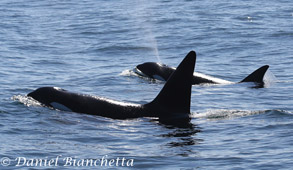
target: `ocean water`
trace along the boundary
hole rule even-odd
[[[152,1],[88,0],[77,1],[69,0],[52,0],[48,1],[28,0],[1,0],[0,5],[0,116],[0,169],[163,169],[292,169],[293,165],[293,47],[293,2],[289,0],[280,0],[200,1],[186,0],[182,1],[156,0]],[[270,65],[269,72],[266,76],[267,84],[265,88],[251,88],[249,83],[223,85],[197,85],[192,88],[191,110],[192,114],[191,126],[185,128],[162,124],[149,118],[142,118],[127,120],[117,120],[96,116],[54,110],[40,106],[28,99],[25,95],[41,86],[55,86],[76,92],[95,95],[128,102],[141,103],[150,102],[158,93],[165,83],[159,81],[155,82],[140,78],[128,72],[140,63],[151,61],[160,62],[176,67],[190,50],[196,50],[197,56],[196,71],[234,82],[238,82],[262,65]],[[96,165],[85,164],[86,160],[96,161]]]

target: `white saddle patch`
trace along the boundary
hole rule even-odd
[[[72,112],[72,110],[62,104],[56,102],[53,102],[49,104],[56,109],[64,111],[68,111]]]

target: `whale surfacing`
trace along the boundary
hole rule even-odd
[[[140,76],[163,81],[167,81],[168,79],[175,70],[177,68],[170,67],[164,64],[153,62],[148,62],[141,64],[137,65],[135,69],[133,70],[136,74]],[[200,73],[196,72],[194,72],[192,80],[192,84],[194,85],[201,84],[233,84],[233,82],[217,78]],[[265,65],[256,70],[241,81],[237,83],[250,82],[252,82],[256,84],[261,87],[264,83],[263,79],[266,72],[269,67],[268,65]]]
[[[190,51],[169,78],[160,92],[152,102],[143,105],[131,103],[126,103],[112,100],[100,97],[70,92],[61,88],[51,87],[42,87],[26,95],[36,100],[45,106],[60,110],[96,115],[117,119],[126,119],[142,117],[157,117],[161,120],[182,119],[189,119],[190,111],[190,104],[192,81],[196,58],[196,54],[194,51]]]

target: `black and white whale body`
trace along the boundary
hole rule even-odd
[[[140,76],[146,77],[159,80],[166,81],[175,70],[177,68],[173,68],[168,66],[167,65],[153,62],[147,62],[136,66],[134,70],[134,72]],[[194,72],[192,80],[192,85],[208,83],[209,84],[232,84],[233,82],[228,81],[217,78],[200,73]],[[253,82],[261,86],[262,85],[264,84],[263,79],[264,76],[266,72],[269,67],[268,65],[264,65],[252,73],[241,81],[238,83],[247,82]]]
[[[157,117],[161,120],[166,121],[170,120],[189,119],[190,111],[190,103],[192,83],[192,79],[195,65],[196,55],[195,51],[190,51],[170,77],[156,98],[150,103],[144,105],[120,102],[99,97],[74,93],[55,87],[42,87],[28,94],[29,96],[46,106],[60,110],[96,115],[117,119],[123,119],[143,117]]]

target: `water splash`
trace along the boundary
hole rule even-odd
[[[25,105],[29,107],[32,106],[41,106],[41,102],[40,104],[39,102],[35,100],[30,97],[21,95],[16,95],[11,98],[11,99],[15,101],[17,101],[24,104]]]
[[[258,111],[240,110],[230,110],[221,109],[217,110],[207,110],[206,112],[200,113],[196,113],[192,114],[192,117],[195,118],[203,118],[213,120],[225,119],[229,119],[234,118],[247,116],[259,114],[266,112],[264,111]]]
[[[263,80],[266,86],[270,86],[275,83],[279,81],[278,80],[273,73],[269,70],[268,69],[264,76]]]
[[[125,70],[120,73],[118,74],[121,76],[136,76],[137,74],[132,70]]]

